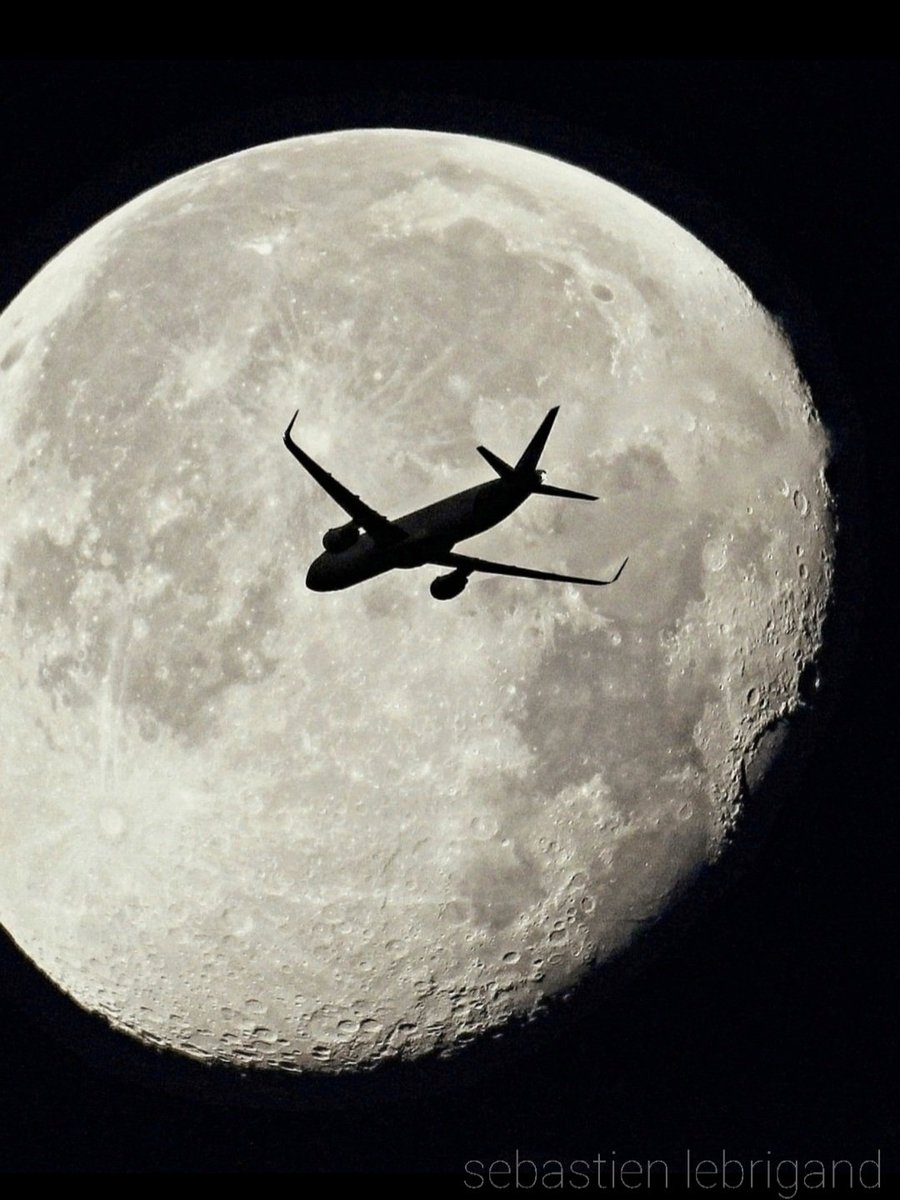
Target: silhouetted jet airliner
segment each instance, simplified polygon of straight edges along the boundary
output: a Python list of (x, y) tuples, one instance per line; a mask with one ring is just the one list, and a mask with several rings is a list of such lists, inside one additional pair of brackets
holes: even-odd
[(627, 557), (611, 580), (582, 578), (498, 563), (453, 552), (455, 544), (485, 531), (503, 521), (533, 493), (591, 501), (598, 497), (545, 484), (538, 463), (558, 411), (558, 406), (550, 410), (514, 468), (483, 446), (476, 447), (499, 477), (392, 520), (375, 511), (327, 472), (294, 442), (291, 435), (298, 409), (284, 433), (284, 444), (312, 477), (352, 519), (347, 523), (327, 531), (322, 539), (325, 550), (309, 567), (306, 585), (317, 592), (340, 590), (395, 569), (406, 569), (428, 565), (451, 568), (451, 573), (437, 577), (429, 587), (434, 599), (449, 600), (463, 592), (471, 573), (477, 572), (598, 586), (615, 583), (624, 568)]

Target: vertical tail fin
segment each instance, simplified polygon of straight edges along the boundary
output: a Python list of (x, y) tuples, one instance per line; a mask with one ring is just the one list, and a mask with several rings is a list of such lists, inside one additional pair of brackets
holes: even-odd
[(559, 410), (558, 405), (549, 411), (516, 464), (514, 468), (484, 446), (477, 446), (478, 451), (502, 479), (523, 480), (528, 483), (533, 492), (567, 498), (592, 501), (598, 498), (589, 494), (544, 484), (540, 482), (543, 472), (538, 470), (538, 464)]
[(535, 471), (559, 410), (558, 405), (549, 411), (518, 461), (515, 468), (517, 474), (527, 474)]

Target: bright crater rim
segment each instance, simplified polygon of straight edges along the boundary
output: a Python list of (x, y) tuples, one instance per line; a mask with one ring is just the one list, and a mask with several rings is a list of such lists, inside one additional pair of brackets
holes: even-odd
[[(740, 817), (747, 763), (766, 730), (801, 707), (800, 683), (814, 673), (831, 586), (833, 537), (827, 437), (783, 334), (735, 275), (694, 237), (633, 195), (587, 172), (523, 149), (455, 134), (358, 130), (272, 143), (194, 169), (142, 195), (92, 228), (48, 264), (0, 317), (3, 710), (1, 922), (26, 955), (79, 1004), (140, 1039), (202, 1060), (332, 1075), (451, 1050), (530, 1013), (624, 950), (704, 866), (716, 861)], [(280, 447), (281, 431), (297, 406), (300, 443), (375, 507), (392, 517), (486, 478), (477, 443), (514, 459), (552, 404), (562, 408), (542, 462), (550, 482), (600, 494), (594, 506), (535, 496), (504, 525), (461, 548), (491, 558), (591, 576), (631, 560), (617, 585), (599, 590), (476, 576), (459, 600), (435, 604), (426, 571), (395, 573), (333, 597), (307, 593), (302, 581), (324, 531), (344, 518)]]

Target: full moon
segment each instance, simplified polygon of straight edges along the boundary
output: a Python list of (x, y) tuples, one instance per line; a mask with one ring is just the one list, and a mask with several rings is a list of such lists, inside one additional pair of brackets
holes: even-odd
[[(629, 949), (739, 834), (764, 757), (808, 696), (831, 589), (834, 531), (827, 437), (783, 332), (729, 268), (691, 234), (633, 195), (577, 168), (521, 148), (461, 135), (370, 129), (306, 137), (250, 149), (169, 180), (102, 220), (49, 263), (0, 317), (2, 755), (0, 921), (23, 952), (73, 1000), (139, 1040), (208, 1062), (332, 1076), (453, 1051), (533, 1014)], [(324, 531), (347, 518), (283, 450), (281, 432), (297, 408), (296, 440), (365, 501), (391, 518), (490, 478), (477, 444), (515, 461), (549, 407), (561, 412), (542, 460), (550, 483), (600, 495), (593, 506), (540, 495), (461, 551), (539, 569), (602, 578), (629, 556), (627, 571), (608, 589), (476, 575), (460, 598), (440, 605), (428, 593), (436, 568), (391, 573), (338, 594), (312, 594), (303, 583)]]

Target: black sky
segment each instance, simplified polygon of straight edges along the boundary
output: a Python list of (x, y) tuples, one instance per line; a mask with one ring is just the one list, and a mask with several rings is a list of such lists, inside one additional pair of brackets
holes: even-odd
[(172, 1095), (115, 1073), (59, 1041), (19, 984), (0, 987), (0, 1168), (9, 1171), (155, 1171), (444, 1172), (446, 1187), (458, 1192), (468, 1159), (634, 1157), (681, 1161), (685, 1152), (792, 1158), (871, 1158), (880, 1148), (886, 1169), (898, 1169), (896, 991), (896, 656), (890, 575), (894, 551), (898, 367), (898, 209), (900, 205), (900, 76), (894, 63), (840, 60), (43, 60), (0, 62), (0, 143), (3, 147), (0, 303), (5, 306), (49, 256), (114, 207), (171, 174), (250, 144), (308, 132), (363, 125), (429, 127), (484, 134), (545, 150), (622, 181), (699, 233), (781, 314), (840, 421), (847, 395), (868, 463), (860, 491), (868, 503), (864, 560), (871, 573), (868, 605), (852, 611), (859, 635), (829, 730), (754, 861), (712, 911), (606, 1008), (577, 1014), (527, 1060), (517, 1060), (471, 1089), (339, 1113), (260, 1110)]

